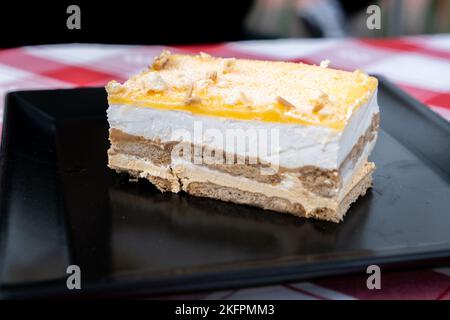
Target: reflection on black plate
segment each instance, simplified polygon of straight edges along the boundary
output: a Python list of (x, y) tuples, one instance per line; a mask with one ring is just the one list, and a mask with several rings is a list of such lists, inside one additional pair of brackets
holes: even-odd
[(14, 93), (8, 96), (2, 146), (0, 216), (0, 295), (5, 297), (38, 296), (71, 293), (65, 287), (66, 267), (73, 264), (81, 266), (83, 286), (81, 293), (151, 294), (219, 288), (286, 281), (363, 270), (371, 263), (383, 264), (387, 267), (401, 266), (408, 262), (430, 264), (450, 254), (450, 125), (382, 80), (379, 93), (382, 131), (372, 157), (378, 168), (374, 176), (374, 188), (351, 207), (343, 223), (339, 224), (297, 218), (293, 216), (181, 194), (162, 194), (146, 181), (131, 183), (125, 175), (118, 174), (106, 168), (107, 132), (105, 95), (103, 89), (84, 89)]

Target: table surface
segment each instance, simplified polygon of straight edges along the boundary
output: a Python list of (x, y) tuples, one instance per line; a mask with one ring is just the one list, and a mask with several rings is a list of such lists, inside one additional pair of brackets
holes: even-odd
[[(295, 39), (263, 40), (215, 44), (165, 47), (159, 46), (129, 46), (86, 44), (66, 44), (25, 47), (0, 50), (0, 119), (3, 119), (3, 106), (4, 96), (8, 91), (29, 89), (71, 88), (85, 86), (102, 86), (111, 79), (123, 81), (133, 74), (145, 68), (164, 47), (174, 52), (195, 53), (202, 51), (216, 56), (293, 61), (319, 64), (321, 60), (330, 59), (330, 67), (348, 70), (361, 69), (366, 72), (385, 76), (420, 101), (445, 118), (450, 121), (450, 35), (434, 35), (397, 38), (393, 39)], [(263, 287), (190, 294), (170, 298), (215, 299), (430, 299), (450, 299), (450, 267), (443, 268), (382, 272), (382, 290), (368, 290), (366, 286), (367, 275), (363, 274), (315, 279), (310, 281), (283, 284)]]

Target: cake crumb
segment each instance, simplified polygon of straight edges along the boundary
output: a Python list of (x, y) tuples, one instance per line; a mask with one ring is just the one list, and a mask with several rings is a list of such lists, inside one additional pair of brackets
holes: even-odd
[(247, 95), (244, 92), (240, 91), (240, 97), (242, 101), (246, 103), (250, 103), (251, 102)]

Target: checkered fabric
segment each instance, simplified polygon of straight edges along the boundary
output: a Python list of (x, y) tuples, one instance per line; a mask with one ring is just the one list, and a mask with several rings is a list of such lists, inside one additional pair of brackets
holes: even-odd
[[(299, 61), (318, 64), (322, 60), (327, 59), (331, 60), (331, 67), (350, 70), (361, 69), (369, 73), (384, 75), (413, 96), (450, 121), (450, 35), (437, 35), (388, 39), (325, 39), (287, 39), (263, 41), (251, 41), (206, 45), (180, 46), (167, 48), (174, 52), (197, 53), (201, 51), (218, 56), (278, 60)], [(85, 86), (102, 86), (111, 79), (122, 81), (147, 66), (154, 55), (160, 52), (163, 46), (127, 46), (105, 45), (66, 44), (26, 47), (0, 50), (0, 115), (3, 113), (3, 98), (7, 91), (30, 89), (67, 88)], [(292, 283), (272, 286), (178, 296), (175, 298), (221, 299), (446, 299), (450, 300), (450, 268), (384, 272), (382, 279), (382, 290), (368, 290), (366, 286), (366, 275), (343, 276), (320, 279), (307, 282)]]

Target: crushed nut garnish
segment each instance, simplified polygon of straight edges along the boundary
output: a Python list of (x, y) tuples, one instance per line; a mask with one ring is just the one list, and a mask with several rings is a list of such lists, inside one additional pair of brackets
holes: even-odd
[(222, 69), (222, 73), (227, 73), (231, 72), (234, 66), (235, 66), (236, 60), (235, 58), (226, 58), (228, 59), (224, 59), (221, 61)]
[(158, 92), (159, 92), (163, 91), (167, 89), (167, 84), (159, 74), (155, 72), (151, 72), (151, 73), (144, 75), (141, 79), (141, 86), (143, 90)]
[(187, 99), (185, 99), (184, 103), (187, 105), (202, 103), (200, 102), (202, 101), (200, 97), (193, 96)]
[(192, 83), (190, 83), (187, 89), (186, 96), (185, 94), (185, 99), (188, 99), (192, 97), (192, 95), (194, 88), (194, 84)]
[(329, 98), (327, 94), (323, 92), (321, 92), (317, 98), (312, 101), (313, 109), (312, 108), (313, 113), (318, 113), (325, 110), (324, 107), (330, 104), (330, 102)]
[(208, 72), (206, 75), (206, 77), (214, 82), (217, 80), (217, 71), (210, 71), (212, 72)]
[(155, 57), (151, 66), (150, 67), (151, 69), (156, 70), (160, 70), (164, 68), (164, 67), (167, 63), (170, 57), (171, 53), (171, 52), (167, 50), (163, 50), (160, 55)]
[(205, 60), (209, 60), (211, 57), (211, 55), (207, 53), (203, 52), (200, 52), (199, 54), (200, 58), (204, 59)]
[(243, 92), (241, 90), (240, 95), (240, 100), (249, 108), (251, 108), (251, 101), (247, 95)]
[(277, 96), (276, 101), (277, 99), (277, 102), (281, 104), (287, 108), (292, 110), (297, 108), (294, 106), (296, 105), (294, 105), (285, 99), (280, 96)]
[(114, 80), (112, 81), (111, 81), (107, 84), (106, 88), (105, 88), (108, 94), (117, 94), (125, 90), (125, 86), (124, 86), (116, 81)]
[(329, 66), (330, 62), (331, 61), (327, 59), (322, 61), (321, 60), (320, 67), (323, 68), (327, 68)]
[(353, 73), (354, 78), (357, 83), (361, 83), (367, 80), (367, 75), (362, 71), (358, 69), (356, 69)]
[(194, 85), (192, 82), (189, 86), (184, 99), (184, 103), (187, 105), (199, 103), (201, 102), (201, 98), (192, 95), (194, 90)]

